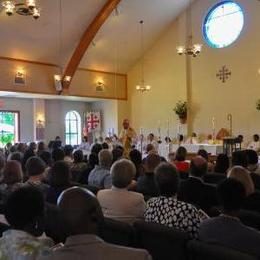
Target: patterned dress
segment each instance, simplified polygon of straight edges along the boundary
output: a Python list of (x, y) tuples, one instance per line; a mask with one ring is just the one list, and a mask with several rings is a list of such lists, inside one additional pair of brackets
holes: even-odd
[(25, 232), (18, 230), (8, 230), (4, 232), (2, 237), (0, 240), (0, 260), (35, 260), (41, 256), (45, 256), (50, 254), (50, 246), (54, 246), (53, 245), (52, 241), (48, 239), (40, 239), (33, 236)]
[(161, 224), (184, 231), (189, 233), (190, 238), (197, 238), (197, 232), (199, 225), (201, 221), (199, 215), (199, 211), (195, 207), (190, 204), (180, 201), (179, 201), (172, 197), (168, 197), (160, 196), (161, 197), (151, 198), (147, 203), (146, 208), (144, 216), (146, 222), (151, 222)]

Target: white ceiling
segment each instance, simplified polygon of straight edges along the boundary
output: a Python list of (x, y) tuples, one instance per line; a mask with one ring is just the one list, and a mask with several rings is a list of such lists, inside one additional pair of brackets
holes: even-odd
[[(85, 29), (96, 15), (98, 11), (104, 4), (107, 0), (62, 0), (62, 57), (60, 60), (59, 51), (59, 0), (38, 0), (41, 7), (41, 17), (36, 21), (31, 17), (24, 17), (17, 15), (8, 18), (2, 11), (0, 14), (0, 56), (54, 63), (56, 64), (61, 63), (65, 64), (71, 56)], [(109, 71), (114, 71), (117, 66), (117, 72), (127, 72), (141, 56), (140, 45), (140, 28), (139, 21), (144, 20), (145, 49), (148, 49), (186, 7), (190, 0), (122, 0), (119, 7), (120, 15), (116, 17), (112, 14), (95, 37), (96, 46), (90, 46), (80, 65), (82, 67), (93, 69)]]

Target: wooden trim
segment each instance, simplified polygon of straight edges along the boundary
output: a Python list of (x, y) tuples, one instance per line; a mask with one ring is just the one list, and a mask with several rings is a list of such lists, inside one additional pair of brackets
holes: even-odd
[(113, 75), (127, 77), (127, 74), (121, 73), (110, 72), (108, 71), (97, 70), (85, 68), (78, 68), (77, 71), (83, 71), (90, 72), (99, 73)]
[[(0, 60), (5, 60), (15, 62), (20, 62), (33, 64), (38, 65), (54, 67), (59, 68), (61, 67), (59, 65), (45, 62), (34, 61), (30, 60), (20, 59), (15, 58), (7, 57), (0, 56)], [(83, 71), (92, 72), (106, 74), (115, 75), (115, 72), (107, 71), (98, 70), (86, 68), (79, 68), (76, 70)], [(116, 73), (117, 76), (127, 76), (127, 74), (121, 73)]]
[(82, 37), (71, 58), (66, 68), (62, 78), (64, 79), (66, 75), (71, 77), (71, 81), (64, 84), (64, 88), (65, 87), (69, 88), (70, 84), (75, 73), (83, 57), (92, 41), (99, 30), (104, 23), (112, 12), (120, 2), (122, 0), (108, 0), (99, 12), (94, 19), (86, 29)]
[(13, 58), (0, 56), (0, 60), (4, 60), (16, 62), (20, 62), (33, 64), (37, 65), (48, 66), (55, 67), (59, 68), (59, 66), (55, 64), (42, 62), (36, 61), (34, 61), (22, 59)]
[[(127, 100), (127, 96), (120, 98), (121, 97), (107, 96), (89, 95), (85, 96), (81, 95), (75, 95), (70, 93), (69, 95), (64, 94), (59, 96), (64, 96), (64, 97), (68, 96), (68, 97), (72, 96), (74, 97), (91, 98), (106, 99), (123, 100)], [(51, 93), (49, 92), (33, 92), (25, 90), (16, 90), (4, 89), (0, 88), (0, 93), (3, 92), (10, 92), (17, 93), (15, 92), (22, 93), (36, 94), (53, 95), (51, 96), (57, 95), (56, 92)], [(0, 96), (0, 98), (3, 97), (3, 98), (6, 96)], [(20, 98), (24, 98), (22, 97), (17, 97)]]
[(6, 112), (17, 113), (18, 117), (18, 142), (20, 142), (21, 134), (21, 127), (20, 122), (21, 124), (20, 117), (20, 111), (18, 110), (10, 110), (0, 109), (0, 112)]

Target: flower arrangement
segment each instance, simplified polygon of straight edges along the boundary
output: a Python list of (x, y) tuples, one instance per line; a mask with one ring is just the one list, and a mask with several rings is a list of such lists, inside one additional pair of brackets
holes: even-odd
[(178, 115), (180, 119), (186, 119), (187, 117), (187, 102), (185, 101), (178, 101), (173, 110), (176, 114), (177, 115)]
[(260, 110), (260, 99), (258, 99), (256, 103), (256, 108), (259, 112)]

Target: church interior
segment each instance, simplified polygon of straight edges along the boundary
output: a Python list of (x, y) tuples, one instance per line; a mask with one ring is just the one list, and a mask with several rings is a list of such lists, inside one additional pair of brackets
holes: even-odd
[[(178, 260), (229, 259), (259, 259), (260, 225), (260, 56), (260, 14), (260, 0), (24, 0), (0, 0), (0, 253), (0, 258), (13, 260), (53, 259), (133, 259)], [(32, 249), (25, 247), (26, 242)]]

